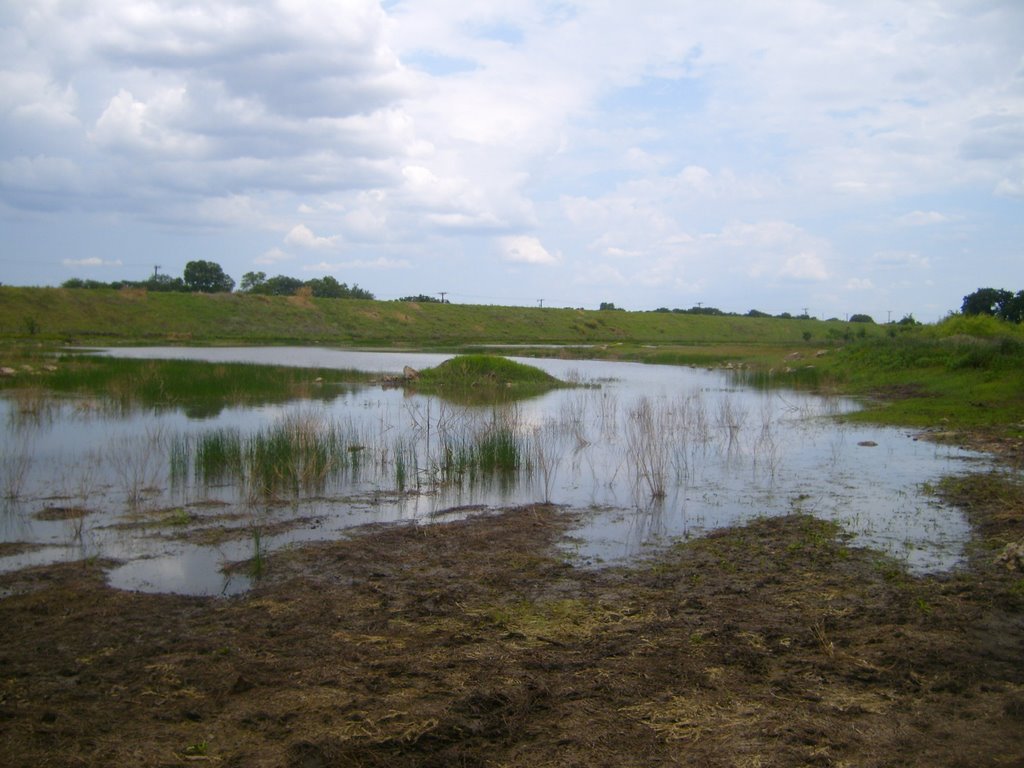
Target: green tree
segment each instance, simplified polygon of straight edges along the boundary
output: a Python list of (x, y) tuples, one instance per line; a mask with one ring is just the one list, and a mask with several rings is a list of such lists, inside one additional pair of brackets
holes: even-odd
[(961, 310), (964, 315), (998, 315), (1003, 304), (1014, 300), (1014, 295), (1008, 290), (988, 288), (980, 288), (974, 292), (964, 297)]
[(240, 291), (258, 293), (258, 289), (266, 282), (267, 277), (265, 272), (259, 271), (257, 272), (251, 271), (243, 274), (240, 286)]
[(182, 292), (187, 290), (182, 278), (174, 278), (165, 274), (155, 274), (139, 285), (149, 291), (160, 292)]
[(201, 260), (187, 262), (183, 275), (184, 284), (189, 291), (206, 293), (229, 292), (234, 289), (234, 280), (225, 274), (221, 266), (213, 262)]
[(1024, 289), (1013, 296), (1002, 302), (997, 313), (1001, 319), (1016, 323), (1021, 323), (1024, 319)]

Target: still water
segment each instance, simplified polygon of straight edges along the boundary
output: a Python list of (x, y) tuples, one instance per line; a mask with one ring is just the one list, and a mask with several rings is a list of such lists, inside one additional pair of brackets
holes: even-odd
[[(472, 406), (378, 386), (355, 387), (283, 404), (224, 408), (199, 414), (179, 409), (116, 409), (100, 400), (53, 399), (28, 411), (12, 399), (0, 399), (2, 425), (0, 539), (0, 571), (87, 557), (111, 558), (110, 584), (125, 589), (202, 594), (236, 594), (250, 587), (252, 568), (229, 567), (291, 543), (338, 538), (370, 523), (439, 523), (501, 507), (546, 500), (586, 514), (564, 547), (575, 563), (596, 565), (630, 559), (669, 542), (758, 517), (801, 511), (839, 522), (854, 540), (901, 559), (916, 572), (950, 569), (960, 561), (968, 530), (960, 511), (937, 504), (921, 487), (984, 460), (979, 455), (918, 440), (904, 430), (844, 425), (834, 417), (857, 407), (854, 402), (787, 391), (766, 392), (734, 386), (725, 372), (642, 364), (553, 360), (523, 360), (560, 378), (584, 384), (513, 404)], [(352, 461), (313, 487), (260, 497), (238, 480), (201, 475), (195, 453), (209, 435), (250, 435), (292, 422), (325, 424), (350, 439)], [(119, 356), (266, 363), (390, 373), (438, 365), (446, 355), (278, 347), (272, 348), (157, 348), (105, 350)], [(521, 461), (516, 472), (473, 473), (455, 478), (438, 471), (450, 449), (497, 426), (514, 432)]]

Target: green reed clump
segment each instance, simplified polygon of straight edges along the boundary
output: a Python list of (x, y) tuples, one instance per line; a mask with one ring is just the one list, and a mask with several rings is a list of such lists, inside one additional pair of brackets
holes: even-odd
[(243, 441), (240, 432), (234, 429), (218, 429), (203, 434), (195, 440), (194, 470), (197, 479), (206, 485), (210, 485), (242, 477), (244, 472), (243, 459)]
[(522, 464), (524, 451), (519, 438), (513, 429), (505, 426), (500, 426), (493, 429), (488, 430), (478, 438), (475, 446), (476, 462), (480, 469), (486, 473), (504, 472), (509, 473), (518, 470)]
[(189, 466), (191, 455), (191, 445), (187, 435), (176, 434), (171, 438), (169, 446), (169, 461), (170, 465), (169, 476), (172, 488), (180, 489), (187, 485), (189, 476)]
[(506, 425), (493, 425), (474, 435), (462, 435), (444, 440), (431, 467), (433, 476), (443, 484), (461, 483), (467, 481), (474, 483), (481, 477), (499, 475), (508, 476), (526, 467), (526, 448), (515, 429)]
[(353, 435), (348, 434), (336, 424), (316, 413), (299, 413), (287, 417), (271, 427), (253, 434), (245, 443), (246, 474), (253, 489), (263, 496), (273, 496), (285, 491), (297, 495), (301, 492), (321, 492), (330, 478), (346, 468), (358, 469), (361, 455), (365, 449)]
[(396, 488), (401, 492), (405, 491), (412, 479), (418, 487), (419, 470), (417, 454), (415, 445), (411, 440), (399, 439), (394, 443), (394, 469)]

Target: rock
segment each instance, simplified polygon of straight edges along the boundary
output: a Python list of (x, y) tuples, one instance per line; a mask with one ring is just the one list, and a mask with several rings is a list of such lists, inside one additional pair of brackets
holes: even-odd
[(793, 352), (785, 356), (784, 360), (797, 360), (802, 358), (802, 353), (798, 352)]
[(414, 381), (419, 379), (419, 372), (415, 369), (409, 366), (405, 366), (403, 369), (403, 379), (408, 380)]
[(858, 442), (858, 446), (865, 447), (877, 447), (878, 443), (874, 441), (870, 440), (866, 440)]
[(14, 369), (9, 367), (0, 367), (0, 376), (5, 378), (9, 377), (13, 377), (18, 372)]
[(829, 354), (829, 350), (819, 350), (815, 352), (815, 357), (819, 358), (825, 356)]

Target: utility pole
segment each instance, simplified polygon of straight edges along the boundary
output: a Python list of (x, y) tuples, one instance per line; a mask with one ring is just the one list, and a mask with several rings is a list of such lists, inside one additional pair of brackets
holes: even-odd
[(808, 316), (808, 308), (806, 307), (803, 308), (803, 314), (804, 316)]
[(888, 323), (891, 323), (892, 310), (888, 310)]
[(538, 299), (538, 306), (541, 308), (543, 308), (543, 303), (544, 299)]
[(445, 300), (445, 296), (446, 296), (448, 292), (439, 292), (439, 294), (441, 298), (441, 304), (446, 303)]
[(158, 274), (161, 267), (161, 265), (154, 265), (154, 278), (158, 277)]

